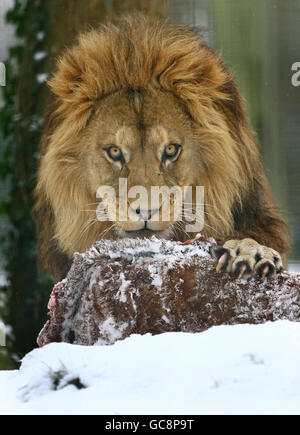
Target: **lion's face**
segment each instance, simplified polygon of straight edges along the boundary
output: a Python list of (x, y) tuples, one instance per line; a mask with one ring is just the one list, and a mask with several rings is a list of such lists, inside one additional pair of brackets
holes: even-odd
[[(193, 141), (193, 127), (191, 119), (185, 112), (182, 104), (172, 94), (156, 90), (144, 92), (133, 92), (121, 91), (106, 97), (100, 102), (79, 145), (83, 151), (81, 157), (82, 176), (86, 181), (91, 196), (96, 203), (104, 185), (113, 187), (116, 196), (110, 195), (102, 195), (103, 205), (101, 213), (98, 206), (98, 220), (103, 220), (104, 213), (108, 217), (114, 231), (120, 237), (150, 236), (154, 234), (165, 238), (174, 237), (174, 231), (184, 224), (179, 219), (183, 202), (183, 187), (193, 185), (200, 170), (200, 159)], [(156, 194), (158, 188), (166, 192), (169, 188), (170, 195)], [(176, 186), (178, 195), (173, 194), (171, 188)]]
[[(47, 252), (48, 239), (54, 240), (59, 249), (70, 257), (77, 251), (85, 251), (97, 240), (103, 237), (132, 237), (153, 235), (180, 240), (194, 235), (185, 225), (180, 216), (182, 210), (181, 203), (194, 208), (194, 196), (187, 203), (182, 188), (204, 186), (204, 214), (202, 234), (222, 240), (233, 232), (235, 215), (252, 191), (255, 179), (261, 184), (261, 171), (257, 150), (235, 82), (217, 54), (207, 47), (193, 30), (162, 23), (158, 24), (143, 18), (132, 16), (120, 21), (118, 26), (108, 25), (83, 35), (75, 46), (66, 52), (59, 62), (57, 71), (48, 82), (55, 98), (55, 110), (50, 114), (43, 137), (43, 153), (40, 165), (36, 193), (38, 199), (36, 209), (40, 213), (44, 244)], [(181, 189), (181, 198), (170, 196), (169, 216), (164, 215), (164, 196), (153, 199), (152, 188), (175, 187)], [(103, 195), (103, 186), (114, 188), (115, 196)], [(128, 196), (124, 199), (120, 180), (127, 180), (122, 185)], [(109, 221), (102, 221), (104, 212)]]

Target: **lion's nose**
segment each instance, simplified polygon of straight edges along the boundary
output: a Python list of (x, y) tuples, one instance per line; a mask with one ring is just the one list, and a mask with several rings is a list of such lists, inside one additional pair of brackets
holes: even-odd
[(142, 220), (146, 221), (150, 220), (153, 215), (157, 213), (159, 209), (151, 209), (145, 210), (138, 208), (135, 211), (138, 216), (139, 214), (139, 216)]

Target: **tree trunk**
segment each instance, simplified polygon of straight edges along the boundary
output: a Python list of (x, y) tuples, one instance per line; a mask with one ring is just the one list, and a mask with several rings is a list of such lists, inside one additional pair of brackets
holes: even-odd
[(47, 44), (51, 53), (48, 64), (52, 69), (54, 61), (63, 49), (71, 45), (76, 37), (80, 32), (89, 30), (91, 28), (96, 27), (102, 22), (117, 14), (122, 14), (136, 11), (140, 11), (150, 16), (167, 17), (168, 11), (168, 0), (84, 0), (86, 1), (78, 0), (51, 0), (49, 7), (49, 28), (47, 38)]

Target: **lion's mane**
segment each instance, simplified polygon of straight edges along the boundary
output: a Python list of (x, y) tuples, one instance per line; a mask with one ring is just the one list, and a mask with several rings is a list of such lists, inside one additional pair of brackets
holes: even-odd
[(82, 242), (85, 215), (81, 212), (90, 199), (81, 180), (79, 165), (80, 152), (74, 145), (82, 135), (93, 114), (95, 107), (100, 99), (120, 89), (137, 90), (151, 88), (157, 88), (171, 93), (183, 103), (198, 132), (203, 164), (202, 178), (205, 189), (205, 202), (209, 204), (208, 227), (214, 228), (210, 234), (223, 241), (232, 237), (250, 237), (283, 253), (287, 250), (287, 244), (282, 234), (284, 223), (277, 217), (268, 185), (262, 170), (256, 141), (249, 125), (240, 93), (232, 76), (217, 53), (205, 45), (195, 30), (161, 21), (153, 21), (140, 15), (122, 17), (115, 23), (109, 23), (80, 36), (76, 45), (64, 53), (58, 62), (57, 70), (48, 82), (55, 99), (55, 110), (51, 109), (47, 119), (41, 147), (41, 162), (38, 176), (36, 214), (38, 218), (39, 245), (42, 264), (58, 278), (64, 274), (73, 252), (89, 244), (96, 235), (92, 233), (85, 234), (86, 240)]

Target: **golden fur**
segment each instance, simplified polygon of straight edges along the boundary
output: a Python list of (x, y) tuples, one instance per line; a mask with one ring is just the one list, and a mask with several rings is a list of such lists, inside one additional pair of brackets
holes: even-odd
[[(57, 70), (49, 82), (55, 101), (56, 110), (50, 114), (42, 143), (42, 155), (38, 177), (36, 214), (39, 222), (38, 230), (42, 264), (58, 278), (63, 275), (74, 252), (85, 250), (100, 237), (117, 237), (112, 231), (102, 234), (109, 224), (105, 222), (91, 222), (91, 211), (96, 209), (95, 189), (103, 184), (116, 184), (118, 176), (129, 176), (132, 184), (143, 184), (139, 180), (143, 179), (148, 189), (151, 184), (163, 184), (198, 185), (205, 186), (205, 220), (204, 235), (213, 236), (221, 242), (234, 238), (250, 237), (284, 254), (288, 246), (283, 235), (286, 226), (277, 216), (270, 191), (262, 169), (256, 142), (248, 122), (241, 97), (234, 80), (217, 53), (205, 45), (193, 29), (152, 20), (139, 15), (122, 17), (116, 24), (111, 23), (82, 35), (74, 47), (66, 51), (59, 61)], [(126, 170), (114, 168), (102, 156), (98, 144), (117, 143), (132, 151), (131, 163), (126, 166)], [(172, 168), (164, 168), (162, 177), (157, 175), (162, 169), (151, 149), (165, 143), (175, 143), (179, 141), (183, 144), (182, 153)], [(179, 230), (172, 237), (185, 238), (185, 234)]]

